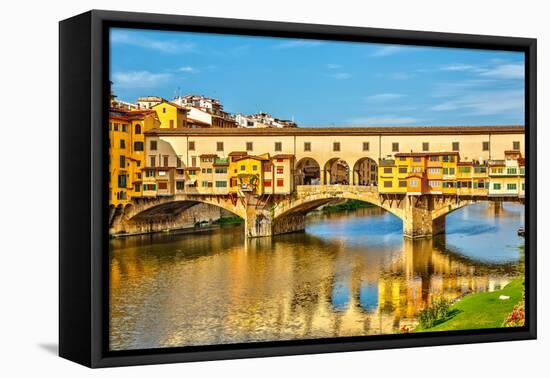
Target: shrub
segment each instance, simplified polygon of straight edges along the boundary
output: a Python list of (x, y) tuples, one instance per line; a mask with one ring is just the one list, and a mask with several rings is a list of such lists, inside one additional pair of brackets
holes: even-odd
[(451, 302), (447, 300), (442, 298), (443, 299), (433, 300), (427, 307), (420, 311), (418, 318), (422, 328), (430, 328), (439, 323), (447, 319), (449, 316)]

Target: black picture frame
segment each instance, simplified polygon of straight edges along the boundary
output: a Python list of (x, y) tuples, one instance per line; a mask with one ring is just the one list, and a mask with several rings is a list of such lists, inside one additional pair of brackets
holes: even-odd
[[(352, 27), (137, 13), (93, 10), (60, 22), (59, 85), (59, 128), (59, 187), (59, 352), (60, 356), (89, 367), (101, 367), (258, 357), (456, 344), (535, 339), (537, 326), (536, 277), (536, 39)], [(263, 36), (296, 37), (310, 39), (356, 41), (497, 50), (521, 51), (525, 53), (525, 115), (527, 164), (526, 175), (525, 263), (526, 311), (526, 327), (427, 333), (254, 343), (112, 352), (107, 349), (108, 279), (108, 219), (108, 134), (102, 126), (108, 123), (109, 77), (109, 52), (108, 31), (109, 27), (117, 27)]]

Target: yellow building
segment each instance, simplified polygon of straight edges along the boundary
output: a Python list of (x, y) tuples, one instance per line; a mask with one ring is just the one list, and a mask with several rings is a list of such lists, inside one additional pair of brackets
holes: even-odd
[(229, 182), (230, 180), (229, 192), (237, 194), (241, 196), (245, 193), (260, 195), (264, 194), (264, 187), (263, 183), (264, 171), (264, 164), (270, 161), (268, 154), (258, 156), (246, 155), (230, 155), (229, 170)]
[(157, 114), (158, 118), (160, 122), (160, 128), (168, 128), (172, 129), (177, 128), (187, 128), (187, 116), (188, 110), (183, 107), (163, 99), (161, 102), (151, 107)]
[(490, 182), (488, 194), (493, 197), (520, 196), (524, 196), (525, 186), (524, 180), (525, 168), (525, 162), (518, 150), (507, 150), (505, 153), (505, 160), (489, 160), (489, 178)]
[(142, 185), (143, 175), (142, 171), (145, 161), (144, 142), (145, 144), (144, 132), (151, 129), (159, 127), (160, 123), (154, 111), (144, 110), (128, 111), (117, 109), (111, 109), (109, 117), (109, 167), (110, 177), (109, 188), (110, 204), (114, 205), (125, 204), (132, 198), (142, 196)]

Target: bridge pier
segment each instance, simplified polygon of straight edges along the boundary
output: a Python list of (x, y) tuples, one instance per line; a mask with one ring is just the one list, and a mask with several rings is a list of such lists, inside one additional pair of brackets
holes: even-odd
[(402, 219), (403, 223), (403, 235), (408, 238), (414, 239), (421, 238), (430, 238), (439, 234), (445, 233), (445, 216), (443, 215), (433, 219), (433, 198), (426, 196), (406, 196)]
[(301, 214), (292, 214), (278, 218), (273, 220), (268, 211), (259, 211), (255, 209), (251, 209), (250, 211), (247, 211), (247, 217), (245, 221), (245, 236), (249, 238), (268, 237), (292, 232), (303, 231), (305, 228), (305, 215)]

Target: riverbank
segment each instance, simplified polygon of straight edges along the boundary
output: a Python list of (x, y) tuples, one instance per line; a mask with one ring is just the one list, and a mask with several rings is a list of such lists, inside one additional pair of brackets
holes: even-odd
[[(429, 328), (416, 327), (412, 332), (424, 332), (445, 331), (490, 328), (498, 328), (502, 327), (504, 322), (517, 304), (522, 301), (524, 290), (524, 277), (519, 277), (514, 279), (502, 289), (491, 292), (487, 292), (468, 294), (450, 306), (448, 312), (450, 317)], [(510, 297), (507, 299), (500, 299), (502, 295), (504, 297)]]
[(375, 206), (366, 202), (355, 200), (347, 200), (344, 202), (333, 205), (327, 205), (323, 207), (321, 211), (326, 212), (349, 211), (353, 211), (362, 208), (369, 208)]

